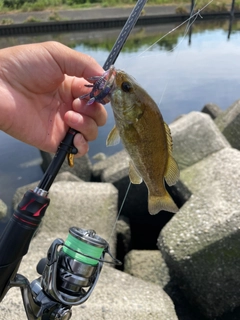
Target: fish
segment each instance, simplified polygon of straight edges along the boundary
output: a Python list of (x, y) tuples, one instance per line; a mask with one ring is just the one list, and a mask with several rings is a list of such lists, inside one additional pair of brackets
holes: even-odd
[(140, 184), (143, 180), (146, 185), (148, 190), (148, 210), (150, 214), (157, 214), (162, 210), (176, 213), (179, 209), (165, 188), (165, 182), (170, 186), (174, 185), (179, 178), (180, 172), (177, 163), (172, 155), (173, 147), (172, 139), (170, 129), (164, 121), (161, 113), (156, 103), (144, 89), (137, 83), (135, 79), (123, 71), (111, 66), (109, 70), (105, 71), (103, 75), (89, 78), (93, 84), (85, 86), (93, 88), (91, 92), (80, 97), (81, 100), (89, 97), (87, 105), (97, 102), (105, 104), (110, 102), (113, 112), (115, 121), (115, 125), (107, 137), (106, 146), (113, 146), (117, 144), (121, 141), (130, 158), (129, 167), (129, 177), (132, 184)]
[(110, 69), (111, 89), (107, 95), (109, 98), (113, 112), (115, 121), (115, 125), (107, 137), (106, 145), (111, 146), (115, 145), (121, 141), (130, 158), (129, 169), (129, 177), (132, 184), (139, 184), (144, 181), (148, 190), (148, 210), (151, 215), (156, 214), (162, 210), (176, 213), (179, 209), (165, 188), (165, 182), (170, 186), (174, 185), (179, 178), (180, 172), (177, 163), (172, 155), (173, 145), (170, 129), (164, 121), (161, 113), (157, 105), (147, 92), (137, 83), (135, 79), (123, 71), (116, 69), (113, 65)]

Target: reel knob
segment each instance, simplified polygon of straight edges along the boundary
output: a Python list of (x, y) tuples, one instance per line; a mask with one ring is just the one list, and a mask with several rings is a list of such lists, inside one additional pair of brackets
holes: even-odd
[(50, 320), (69, 320), (71, 318), (72, 314), (72, 313), (71, 309), (65, 308), (67, 307), (64, 307), (54, 310), (50, 317)]

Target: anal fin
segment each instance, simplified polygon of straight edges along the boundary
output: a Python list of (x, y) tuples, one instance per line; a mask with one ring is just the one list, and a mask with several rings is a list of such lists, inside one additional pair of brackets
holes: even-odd
[(165, 130), (167, 139), (168, 151), (168, 160), (164, 175), (164, 177), (168, 185), (171, 186), (175, 184), (179, 178), (180, 172), (177, 164), (175, 160), (172, 155), (173, 147), (173, 145), (171, 133), (169, 126), (164, 122)]

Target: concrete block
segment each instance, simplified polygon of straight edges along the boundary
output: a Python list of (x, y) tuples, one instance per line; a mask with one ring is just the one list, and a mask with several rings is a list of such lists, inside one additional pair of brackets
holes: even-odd
[[(67, 159), (64, 161), (59, 172), (61, 173), (67, 171), (68, 171), (74, 175), (85, 181), (90, 181), (91, 179), (92, 169), (92, 165), (90, 160), (88, 154), (85, 154), (85, 155), (81, 157), (76, 159), (74, 157), (74, 165), (73, 167), (69, 167)], [(54, 154), (49, 153), (41, 151), (40, 151), (43, 161), (41, 166), (44, 172), (46, 171), (54, 156)]]
[(173, 155), (179, 166), (181, 170), (196, 163), (209, 155), (222, 149), (229, 146), (229, 144), (216, 126), (212, 120), (209, 115), (198, 112), (192, 112), (174, 121), (170, 126), (173, 142)]
[(163, 287), (169, 282), (170, 278), (167, 266), (159, 250), (132, 250), (125, 256), (124, 265), (124, 272), (147, 281), (157, 284)]
[(105, 159), (94, 164), (92, 168), (92, 172), (93, 180), (96, 181), (101, 181), (103, 171), (109, 168), (121, 165), (119, 164), (124, 164), (128, 165), (129, 161), (129, 157), (126, 151), (124, 150), (121, 151)]
[(91, 229), (95, 230), (97, 234), (109, 242), (112, 251), (115, 253), (116, 236), (114, 228), (117, 214), (117, 202), (118, 194), (116, 189), (112, 184), (104, 183), (94, 183), (72, 182), (59, 181), (53, 184), (49, 196), (51, 200), (43, 221), (41, 232), (58, 235), (67, 235), (69, 227), (76, 226), (85, 229)]
[(202, 112), (208, 114), (213, 120), (220, 115), (222, 111), (220, 107), (218, 105), (211, 103), (209, 103), (205, 105), (201, 111)]
[(240, 100), (238, 100), (226, 110), (223, 112), (216, 118), (215, 123), (218, 127), (219, 129), (228, 141), (232, 147), (237, 149), (240, 150)]
[(240, 153), (237, 149), (225, 148), (211, 155), (192, 166), (182, 171), (181, 178), (193, 193), (190, 199), (163, 229), (158, 240), (158, 245), (171, 272), (175, 276), (185, 295), (204, 315), (211, 319), (240, 306), (240, 257), (239, 253), (240, 241), (240, 231), (239, 227), (240, 221), (240, 173), (239, 169)]
[[(19, 203), (22, 199), (23, 195), (29, 190), (34, 190), (38, 185), (40, 181), (37, 181), (32, 183), (21, 187), (17, 189), (13, 197), (12, 204), (13, 202), (13, 208), (16, 208)], [(56, 182), (59, 181), (74, 181), (83, 182), (81, 179), (71, 173), (67, 171), (63, 172), (62, 172), (57, 175), (54, 181)]]

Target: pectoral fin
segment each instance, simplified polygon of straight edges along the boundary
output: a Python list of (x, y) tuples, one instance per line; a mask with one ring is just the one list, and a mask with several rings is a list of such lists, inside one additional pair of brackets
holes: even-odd
[(120, 138), (118, 130), (116, 126), (114, 126), (112, 130), (110, 132), (107, 138), (106, 142), (106, 146), (113, 146), (117, 145), (120, 141)]
[(131, 183), (135, 184), (139, 184), (142, 183), (143, 180), (139, 173), (137, 171), (132, 160), (130, 160), (129, 165), (129, 176)]

